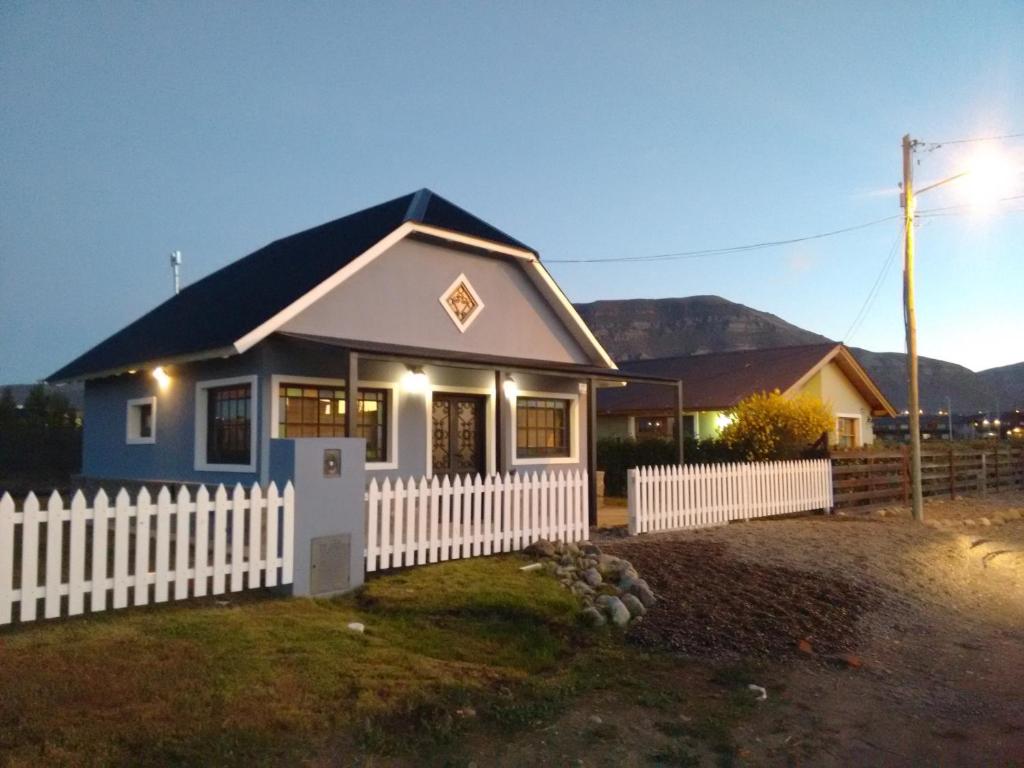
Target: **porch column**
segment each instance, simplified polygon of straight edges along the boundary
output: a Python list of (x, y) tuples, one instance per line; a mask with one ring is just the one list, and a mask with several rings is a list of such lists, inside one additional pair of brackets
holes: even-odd
[(683, 382), (680, 380), (676, 382), (676, 426), (678, 446), (678, 462), (681, 466), (684, 462), (684, 441), (685, 437), (684, 433), (683, 416)]
[(505, 372), (501, 369), (496, 369), (494, 373), (495, 390), (494, 409), (494, 432), (496, 444), (495, 449), (495, 470), (497, 475), (502, 475), (508, 467), (507, 450), (503, 436), (504, 413), (506, 405), (506, 398), (504, 392), (504, 380)]
[(597, 471), (596, 455), (597, 451), (597, 392), (596, 379), (590, 378), (587, 383), (587, 461), (588, 483), (589, 490), (588, 495), (588, 517), (590, 526), (596, 527), (598, 522)]
[(359, 356), (357, 352), (348, 349), (347, 354), (347, 370), (345, 394), (346, 409), (345, 414), (346, 437), (357, 437), (358, 383), (358, 370)]

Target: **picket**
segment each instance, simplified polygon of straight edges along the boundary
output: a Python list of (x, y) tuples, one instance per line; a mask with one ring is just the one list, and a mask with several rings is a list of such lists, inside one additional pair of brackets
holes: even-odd
[[(128, 607), (149, 604), (151, 585), (155, 603), (208, 594), (208, 578), (213, 574), (213, 594), (224, 592), (226, 573), (231, 573), (231, 590), (240, 589), (246, 573), (248, 588), (259, 587), (264, 573), (266, 586), (292, 583), (293, 564), (294, 488), (288, 482), (282, 495), (272, 483), (265, 492), (257, 485), (248, 491), (237, 485), (230, 503), (223, 485), (217, 489), (213, 506), (213, 559), (210, 563), (210, 495), (205, 487), (198, 488), (193, 505), (191, 493), (181, 486), (174, 499), (166, 486), (158, 491), (155, 510), (148, 489), (140, 489), (134, 506), (126, 489), (119, 489), (112, 506), (104, 490), (97, 492), (90, 507), (83, 492), (75, 492), (68, 506), (56, 491), (49, 496), (43, 511), (35, 493), (28, 494), (19, 513), (10, 494), (0, 496), (0, 626), (14, 621), (16, 603), (19, 622), (39, 619), (38, 602), (43, 598), (43, 619)], [(248, 550), (244, 549), (246, 510), (248, 514)], [(14, 569), (20, 569), (20, 588), (15, 589)], [(228, 531), (228, 504), (233, 516)], [(228, 533), (232, 555), (228, 559)], [(42, 543), (40, 528), (46, 526)], [(40, 543), (44, 559), (40, 562)]]
[(833, 503), (831, 466), (829, 460), (800, 460), (796, 461), (732, 464), (633, 468), (627, 473), (627, 495), (629, 530), (631, 534), (721, 525), (734, 520), (800, 512), (817, 509), (831, 509)]
[(588, 533), (587, 474), (577, 470), (571, 472), (537, 473), (455, 477), (454, 481), (446, 477), (439, 483), (437, 478), (391, 482), (387, 477), (381, 482), (371, 478), (365, 497), (367, 528), (365, 557), (367, 570), (371, 571), (520, 550), (541, 537), (581, 541)]

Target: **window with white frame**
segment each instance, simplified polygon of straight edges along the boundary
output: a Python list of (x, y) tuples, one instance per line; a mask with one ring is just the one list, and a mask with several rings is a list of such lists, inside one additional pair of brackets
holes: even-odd
[(571, 456), (571, 400), (565, 398), (547, 397), (521, 397), (516, 399), (516, 459), (564, 458)]
[(196, 470), (239, 471), (249, 472), (255, 471), (257, 426), (256, 405), (256, 376), (248, 376), (227, 379), (199, 382), (196, 386), (195, 414), (196, 418), (195, 444)]
[(126, 443), (131, 444), (151, 444), (156, 442), (156, 396), (144, 397), (127, 400), (126, 427)]

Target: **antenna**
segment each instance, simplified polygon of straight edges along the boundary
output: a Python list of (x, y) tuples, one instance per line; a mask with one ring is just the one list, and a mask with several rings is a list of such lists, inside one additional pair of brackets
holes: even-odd
[(180, 251), (173, 251), (170, 255), (170, 262), (173, 275), (174, 293), (177, 294), (180, 292), (180, 268), (182, 261), (182, 256)]

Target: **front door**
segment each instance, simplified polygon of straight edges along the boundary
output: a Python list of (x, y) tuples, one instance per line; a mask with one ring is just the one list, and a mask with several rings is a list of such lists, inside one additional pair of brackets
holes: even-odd
[(445, 476), (486, 474), (485, 425), (485, 397), (463, 394), (434, 392), (432, 398), (432, 466), (434, 475)]

